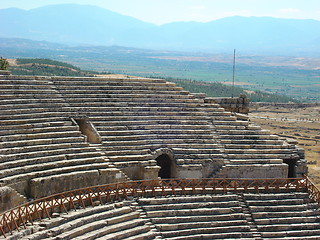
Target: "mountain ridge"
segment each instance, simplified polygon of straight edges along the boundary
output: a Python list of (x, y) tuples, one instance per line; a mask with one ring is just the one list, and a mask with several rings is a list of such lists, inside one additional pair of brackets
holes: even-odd
[(159, 25), (149, 23), (105, 9), (90, 5), (68, 4), (57, 4), (28, 10), (23, 10), (16, 8), (0, 9), (0, 21), (4, 23), (0, 33), (0, 37), (11, 38), (23, 38), (41, 41), (46, 41), (76, 45), (100, 45), (105, 46), (118, 45), (132, 47), (169, 50), (206, 51), (229, 51), (234, 48), (253, 53), (283, 54), (302, 53), (320, 53), (320, 43), (316, 40), (320, 39), (320, 21), (309, 19), (304, 20), (292, 19), (284, 19), (268, 17), (243, 17), (237, 16), (224, 18), (204, 23), (198, 22), (176, 22)]

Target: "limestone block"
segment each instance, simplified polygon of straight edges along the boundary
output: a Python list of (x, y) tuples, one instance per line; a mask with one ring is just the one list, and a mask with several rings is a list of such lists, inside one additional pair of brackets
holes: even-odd
[(9, 209), (13, 208), (26, 202), (27, 200), (26, 198), (13, 189), (9, 187), (0, 187), (0, 212), (3, 212)]
[(178, 167), (177, 165), (177, 170), (178, 178), (202, 178), (203, 176), (202, 170), (203, 172), (203, 170), (201, 165), (179, 165)]
[(142, 178), (146, 180), (149, 179), (157, 179), (158, 177), (159, 170), (162, 168), (158, 166), (147, 166), (145, 167), (144, 168), (144, 178)]
[(98, 170), (93, 170), (91, 171), (75, 172), (67, 174), (63, 174), (37, 178), (30, 180), (30, 196), (35, 199), (66, 191), (90, 186), (98, 185), (100, 177)]

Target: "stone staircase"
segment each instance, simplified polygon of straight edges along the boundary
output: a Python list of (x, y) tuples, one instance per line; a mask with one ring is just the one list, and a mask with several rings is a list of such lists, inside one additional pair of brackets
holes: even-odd
[(138, 200), (139, 205), (143, 208), (147, 216), (156, 227), (164, 239), (249, 239), (253, 239), (249, 226), (238, 200), (237, 199), (237, 195), (231, 194), (225, 195), (212, 195), (176, 197), (158, 198), (142, 198)]
[(292, 193), (280, 193), (268, 194), (264, 193), (258, 194), (244, 194), (244, 199), (249, 208), (258, 230), (260, 232), (263, 239), (320, 239), (320, 229), (319, 206), (318, 204), (310, 201), (308, 193), (290, 192)]
[(208, 110), (206, 110), (215, 128), (215, 134), (216, 134), (220, 144), (224, 147), (224, 156), (226, 164), (216, 171), (211, 174), (210, 177), (222, 178), (226, 177), (230, 178), (234, 177), (257, 178), (273, 178), (275, 175), (284, 177), (288, 177), (287, 165), (283, 163), (286, 160), (295, 162), (300, 158), (296, 148), (286, 142), (275, 135), (271, 135), (269, 131), (263, 130), (258, 126), (250, 123), (249, 118), (242, 115), (241, 116), (240, 120), (230, 112), (225, 111), (223, 108), (216, 106), (218, 104), (204, 103)]

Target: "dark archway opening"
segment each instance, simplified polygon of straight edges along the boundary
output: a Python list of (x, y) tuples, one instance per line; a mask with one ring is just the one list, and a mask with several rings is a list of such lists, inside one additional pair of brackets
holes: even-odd
[(172, 161), (168, 155), (164, 154), (162, 154), (156, 158), (157, 164), (157, 165), (161, 167), (160, 171), (159, 169), (158, 177), (165, 179), (167, 178), (171, 178), (171, 167)]
[(288, 166), (288, 178), (292, 178), (296, 177), (296, 170), (295, 172), (296, 166), (296, 161), (291, 159), (287, 160), (284, 160), (284, 164), (285, 162)]

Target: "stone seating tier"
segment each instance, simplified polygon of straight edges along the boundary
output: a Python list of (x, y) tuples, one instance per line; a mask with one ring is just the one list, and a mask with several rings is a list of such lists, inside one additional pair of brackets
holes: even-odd
[[(4, 178), (22, 174), (29, 177), (20, 177), (30, 182), (34, 178), (50, 178), (55, 168), (63, 170), (56, 174), (66, 174), (63, 169), (71, 169), (77, 172), (90, 170), (88, 162), (92, 161), (98, 165), (91, 170), (100, 170), (98, 164), (104, 169), (113, 163), (129, 174), (132, 167), (156, 167), (157, 150), (164, 149), (171, 151), (178, 168), (185, 169), (206, 169), (201, 173), (203, 177), (208, 177), (210, 172), (216, 172), (219, 164), (231, 162), (231, 166), (262, 165), (282, 166), (281, 160), (288, 159), (293, 156), (298, 159), (295, 149), (258, 127), (253, 125), (245, 118), (240, 118), (225, 110), (217, 104), (209, 104), (172, 83), (159, 79), (131, 78), (95, 78), (2, 76), (0, 80), (1, 97), (0, 112), (1, 154), (1, 160), (6, 167), (10, 166), (13, 170), (2, 173)], [(80, 126), (73, 126), (80, 119), (86, 119), (95, 129), (100, 140), (99, 144), (81, 145), (90, 139), (80, 133)], [(254, 151), (244, 145), (258, 146)], [(23, 164), (31, 164), (23, 170)], [(75, 155), (75, 159), (70, 159), (69, 155)], [(77, 158), (80, 165), (75, 168)], [(270, 149), (271, 144), (279, 146)], [(37, 173), (33, 176), (32, 169)], [(67, 148), (71, 149), (68, 153)]]
[[(26, 230), (15, 231), (12, 236), (8, 235), (8, 239), (27, 239), (31, 240), (50, 239), (157, 239), (163, 238), (168, 239), (266, 239), (316, 239), (320, 237), (319, 205), (311, 200), (307, 192), (295, 192), (293, 188), (289, 191), (284, 189), (280, 192), (258, 193), (235, 193), (229, 192), (206, 195), (201, 194), (181, 196), (146, 197), (134, 198), (109, 204), (101, 205), (97, 202), (95, 207), (82, 208), (76, 204), (77, 210), (65, 214), (56, 214), (52, 219), (48, 219), (26, 226)], [(252, 217), (251, 221), (248, 215)]]

